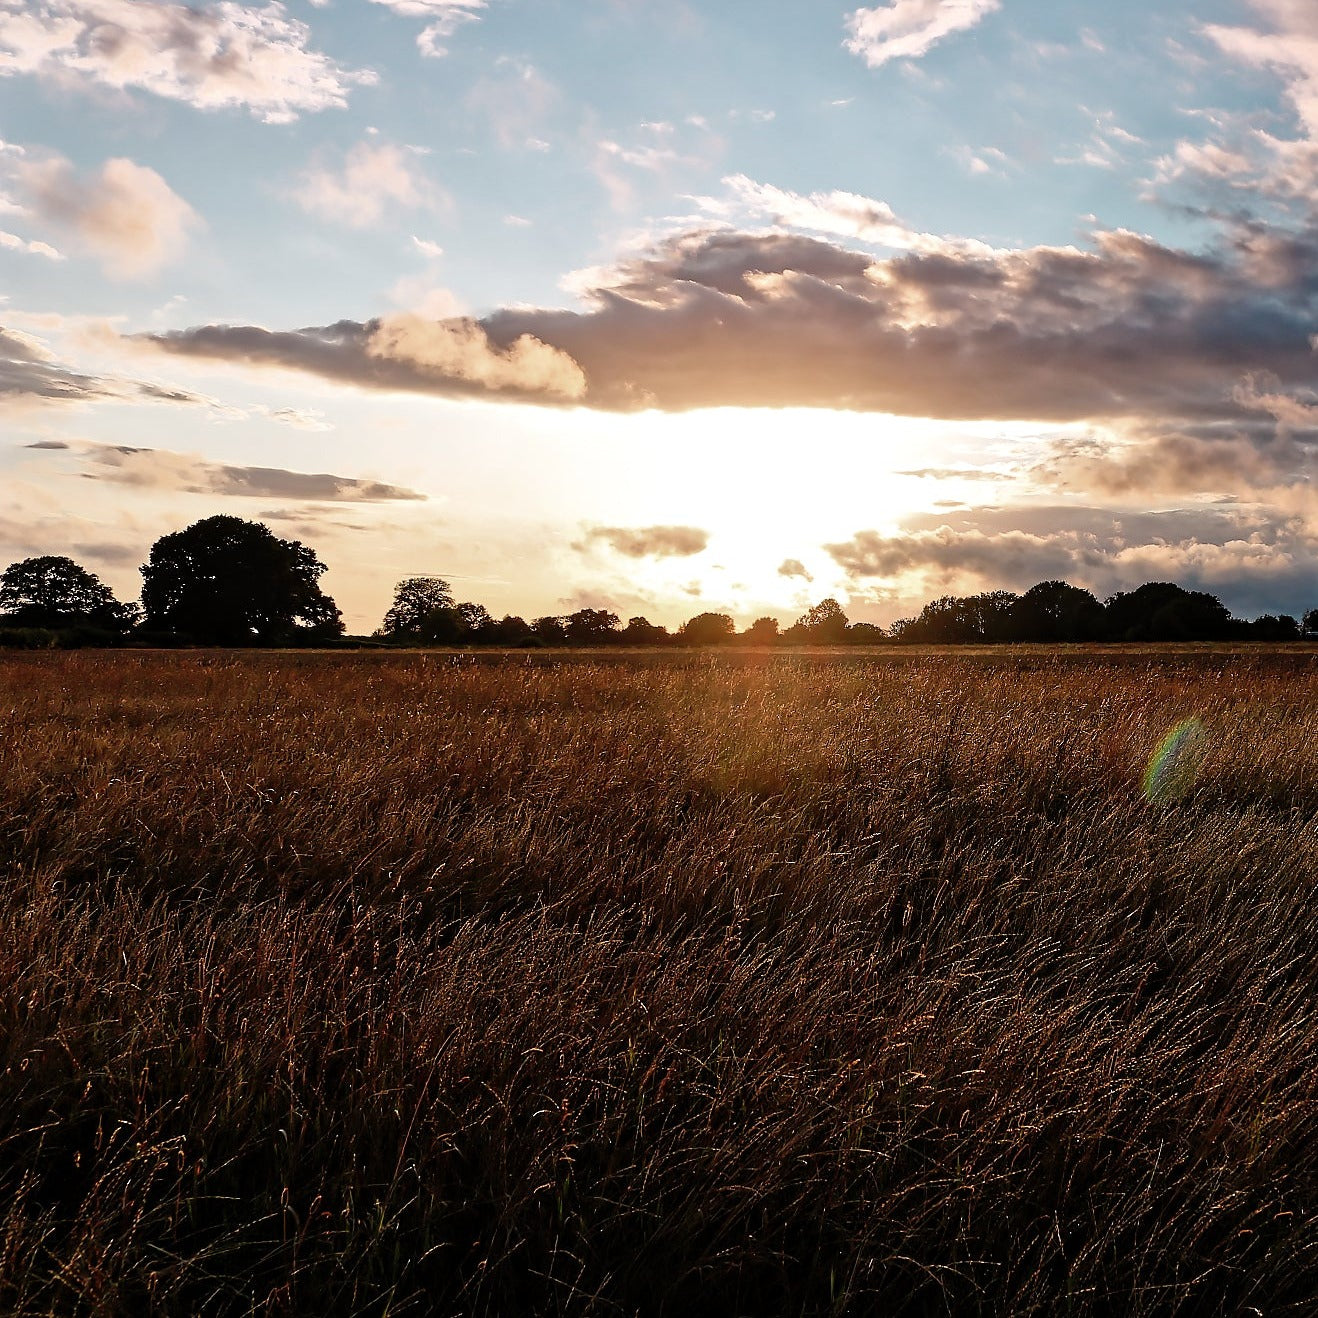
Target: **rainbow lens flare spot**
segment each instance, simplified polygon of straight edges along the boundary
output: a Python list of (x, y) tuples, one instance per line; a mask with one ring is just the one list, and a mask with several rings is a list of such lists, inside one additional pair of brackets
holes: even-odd
[(1153, 753), (1143, 774), (1143, 788), (1146, 799), (1152, 804), (1159, 805), (1181, 800), (1192, 790), (1198, 778), (1207, 749), (1208, 738), (1203, 723), (1197, 718), (1192, 717), (1179, 721), (1163, 739)]

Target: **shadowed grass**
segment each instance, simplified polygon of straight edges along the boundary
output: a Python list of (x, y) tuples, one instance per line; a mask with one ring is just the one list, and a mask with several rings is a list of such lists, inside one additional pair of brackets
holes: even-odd
[[(1318, 1292), (1318, 904), (1318, 668), (1305, 653), (1167, 653), (615, 658), (467, 663), (440, 656), (62, 654), (0, 659), (0, 1311), (25, 1314), (358, 1313), (1309, 1313)], [(1149, 807), (1139, 789), (1146, 757), (1178, 719), (1201, 719), (1209, 744), (1198, 786), (1176, 806)]]

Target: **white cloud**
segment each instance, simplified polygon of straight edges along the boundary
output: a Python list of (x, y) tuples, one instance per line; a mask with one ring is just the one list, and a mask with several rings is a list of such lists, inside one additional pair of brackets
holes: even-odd
[(156, 171), (125, 158), (110, 159), (95, 175), (79, 176), (69, 161), (56, 155), (43, 160), (23, 160), (14, 171), (30, 211), (72, 233), (82, 246), (98, 258), (111, 278), (128, 279), (151, 275), (185, 253), (190, 230), (200, 223), (198, 216)]
[(0, 76), (22, 73), (59, 78), (82, 77), (114, 89), (140, 89), (207, 110), (241, 106), (268, 123), (290, 122), (301, 112), (346, 106), (350, 88), (378, 81), (372, 71), (345, 69), (328, 56), (308, 48), (309, 29), (274, 2), (257, 8), (226, 0), (203, 7), (153, 0), (0, 0)]
[(440, 59), (449, 52), (443, 44), (464, 23), (477, 20), (486, 6), (487, 0), (372, 0), (373, 3), (384, 5), (400, 15), (423, 18), (430, 21), (417, 38), (417, 46), (423, 56)]
[(915, 230), (900, 220), (886, 202), (843, 191), (819, 192), (804, 195), (754, 181), (744, 175), (732, 175), (723, 180), (731, 195), (730, 203), (701, 198), (703, 208), (718, 215), (741, 214), (770, 219), (775, 225), (837, 235), (899, 250), (926, 253), (951, 251), (992, 256), (994, 248), (969, 239), (951, 239)]
[(976, 26), (982, 19), (1000, 9), (1002, 0), (893, 0), (883, 7), (857, 9), (847, 18), (847, 27), (851, 35), (845, 44), (850, 51), (863, 57), (870, 67), (878, 67), (892, 59), (920, 57), (944, 37)]
[(336, 168), (314, 167), (306, 171), (294, 196), (304, 209), (323, 218), (355, 228), (367, 228), (378, 224), (388, 212), (398, 209), (434, 209), (444, 204), (443, 194), (415, 168), (415, 153), (395, 145), (363, 142), (349, 150), (341, 166)]
[(0, 248), (24, 252), (28, 254), (44, 256), (48, 259), (57, 261), (64, 259), (62, 253), (48, 243), (38, 240), (26, 240), (17, 235), (4, 231), (0, 231)]

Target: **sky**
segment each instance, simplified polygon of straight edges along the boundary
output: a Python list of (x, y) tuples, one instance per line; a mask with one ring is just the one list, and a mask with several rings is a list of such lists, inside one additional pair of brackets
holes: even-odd
[(533, 617), (595, 606), (673, 626), (702, 610), (790, 621), (834, 595), (853, 619), (887, 623), (938, 597), (1066, 579), (1104, 596), (1154, 579), (1214, 592), (1242, 617), (1318, 606), (1318, 19), (1314, 0), (905, 0), (860, 7), (823, 0), (193, 0), (0, 0), (0, 564), (42, 553), (71, 555), (129, 600), (154, 539), (218, 512), (250, 518), (315, 549), (351, 632), (377, 628), (401, 577), (436, 574), (495, 613)]

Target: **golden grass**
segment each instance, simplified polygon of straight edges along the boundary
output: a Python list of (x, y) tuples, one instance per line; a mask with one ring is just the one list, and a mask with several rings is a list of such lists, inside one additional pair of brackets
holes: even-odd
[[(1318, 666), (1307, 650), (1110, 652), (498, 656), (77, 653), (0, 657), (0, 1308), (6, 1313), (1192, 1314), (1312, 1312), (1318, 1293)], [(1176, 806), (1149, 807), (1139, 789), (1146, 757), (1177, 719), (1202, 719), (1211, 741), (1197, 788)]]

